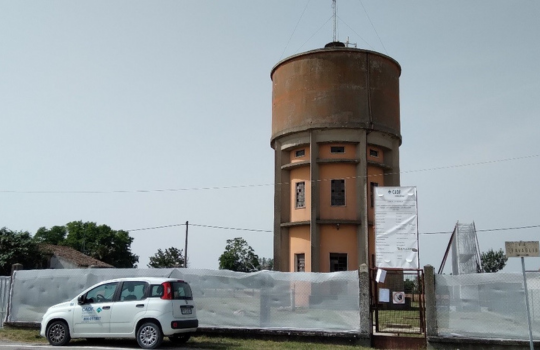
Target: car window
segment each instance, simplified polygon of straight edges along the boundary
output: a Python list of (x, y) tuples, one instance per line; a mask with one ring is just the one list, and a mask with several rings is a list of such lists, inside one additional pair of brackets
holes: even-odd
[(86, 293), (86, 298), (87, 302), (92, 303), (96, 303), (109, 302), (113, 300), (114, 295), (118, 282), (110, 283), (100, 285), (92, 289)]
[(184, 282), (172, 282), (173, 298), (173, 299), (177, 299), (192, 300), (192, 292), (190, 287), (188, 283)]
[(121, 292), (120, 297), (120, 301), (141, 300), (145, 298), (145, 295), (147, 284), (146, 282), (138, 281), (129, 281), (123, 283)]
[(152, 285), (150, 291), (150, 297), (162, 297), (163, 295), (163, 286), (161, 285)]

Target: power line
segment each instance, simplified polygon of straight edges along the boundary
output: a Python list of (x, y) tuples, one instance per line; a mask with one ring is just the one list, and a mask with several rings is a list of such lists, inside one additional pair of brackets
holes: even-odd
[[(531, 225), (529, 226), (523, 226), (513, 227), (503, 228), (483, 229), (479, 229), (475, 231), (477, 232), (486, 232), (501, 231), (514, 230), (525, 229), (536, 228), (540, 227), (540, 225)], [(424, 235), (437, 234), (450, 234), (454, 231), (441, 231), (437, 232), (433, 232), (419, 233)]]
[(350, 26), (340, 17), (338, 16), (339, 19), (362, 40), (368, 46), (372, 49), (375, 50), (372, 45), (371, 45), (359, 34)]
[[(270, 230), (243, 228), (230, 227), (222, 226), (209, 225), (201, 224), (196, 224), (190, 223), (189, 226), (217, 229), (232, 230), (238, 231), (261, 232), (274, 232)], [(129, 232), (140, 231), (151, 230), (167, 228), (183, 226), (187, 225), (184, 223), (180, 223), (182, 224), (175, 224), (167, 225), (142, 228), (133, 229), (125, 230)]]
[[(190, 223), (189, 225), (191, 226), (207, 228), (229, 230), (239, 231), (258, 232), (272, 233), (272, 230), (255, 229), (245, 228), (231, 227), (211, 225), (199, 224), (194, 224)], [(515, 230), (536, 228), (540, 227), (540, 225), (530, 225), (528, 226), (519, 226), (515, 227), (499, 228), (485, 229), (475, 230), (478, 232), (487, 232), (500, 231)], [(174, 227), (183, 226), (187, 225), (185, 223), (176, 224), (150, 227), (145, 228), (141, 228), (126, 230), (130, 232), (160, 229)], [(426, 232), (418, 233), (421, 235), (448, 234), (450, 234), (454, 231), (438, 231), (436, 232)]]
[(285, 52), (288, 47), (293, 36), (296, 31), (297, 28), (311, 0), (308, 0), (300, 17), (285, 47), (279, 59), (280, 60), (281, 60)]
[(388, 54), (388, 53), (377, 31), (371, 20), (369, 15), (366, 9), (363, 4), (362, 0), (359, 0), (362, 7), (368, 19), (371, 24), (371, 25), (375, 32), (386, 54)]
[(328, 22), (334, 17), (332, 16), (330, 16), (326, 22), (318, 29), (314, 32), (312, 36), (301, 45), (297, 50), (297, 52), (299, 52), (305, 44), (311, 40)]
[(271, 230), (254, 229), (242, 228), (227, 227), (219, 226), (206, 225), (198, 224), (189, 224), (192, 226), (202, 227), (206, 228), (221, 229), (230, 230), (241, 231), (260, 232), (274, 232)]
[(131, 229), (125, 231), (131, 232), (138, 231), (152, 230), (174, 227), (185, 226), (186, 224), (184, 223), (182, 224), (174, 224), (170, 225), (158, 226), (143, 228)]
[[(122, 194), (139, 193), (176, 192), (206, 190), (237, 189), (242, 188), (265, 187), (271, 186), (290, 185), (289, 181), (280, 183), (254, 184), (241, 185), (221, 186), (195, 187), (178, 188), (164, 189), (149, 189), (127, 190), (122, 190), (102, 191), (98, 190), (84, 191), (42, 191), (44, 190), (32, 191), (0, 190), (0, 193), (10, 194)], [(503, 162), (513, 161), (540, 157), (540, 154), (495, 160), (446, 166), (405, 171), (395, 172), (387, 172), (379, 174), (346, 177), (343, 179), (349, 179), (366, 178), (379, 177), (387, 175), (400, 174), (404, 174), (433, 171), (460, 168), (472, 166), (492, 164)], [(317, 182), (328, 181), (332, 179), (318, 179)]]

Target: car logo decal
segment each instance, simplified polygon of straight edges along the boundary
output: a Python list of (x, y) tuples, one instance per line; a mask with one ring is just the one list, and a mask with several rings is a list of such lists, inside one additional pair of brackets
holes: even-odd
[(102, 311), (101, 307), (99, 307), (95, 310), (99, 313)]

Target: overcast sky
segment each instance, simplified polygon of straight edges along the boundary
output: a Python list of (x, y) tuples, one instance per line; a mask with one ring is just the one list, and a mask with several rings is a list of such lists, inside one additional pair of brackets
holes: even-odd
[[(270, 147), (271, 119), (271, 69), (278, 61), (293, 54), (320, 48), (332, 40), (331, 0), (229, 1), (93, 1), (0, 1), (0, 226), (34, 233), (41, 226), (63, 225), (74, 220), (90, 221), (126, 230), (190, 223), (188, 255), (192, 267), (216, 269), (227, 239), (244, 237), (260, 257), (272, 257), (273, 197), (273, 151)], [(452, 230), (456, 222), (475, 222), (478, 230), (540, 225), (540, 142), (537, 135), (540, 130), (540, 2), (531, 0), (501, 1), (410, 1), (338, 0), (338, 40), (357, 43), (359, 48), (385, 53), (401, 63), (400, 94), (403, 144), (400, 149), (401, 185), (417, 187), (419, 201), (420, 263), (439, 266), (450, 234), (426, 234)], [(140, 256), (139, 267), (145, 267), (158, 248), (184, 247), (185, 225), (160, 229), (132, 231), (134, 253)], [(540, 227), (478, 232), (481, 250), (504, 248), (504, 241), (540, 240)], [(210, 228), (190, 224), (264, 230), (256, 232)], [(540, 258), (526, 259), (527, 269), (540, 269)], [(505, 271), (520, 271), (520, 259), (512, 259)]]

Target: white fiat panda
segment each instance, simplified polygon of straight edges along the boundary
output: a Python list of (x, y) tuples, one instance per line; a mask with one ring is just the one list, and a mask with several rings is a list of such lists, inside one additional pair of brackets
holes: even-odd
[(60, 346), (67, 344), (71, 338), (135, 338), (142, 349), (154, 349), (161, 344), (164, 336), (169, 338), (173, 342), (179, 344), (185, 343), (197, 329), (198, 321), (192, 295), (191, 289), (188, 283), (181, 280), (165, 278), (136, 277), (138, 278), (124, 278), (105, 281), (97, 284), (84, 291), (70, 301), (51, 306), (43, 316), (40, 335), (46, 337), (51, 345)]

